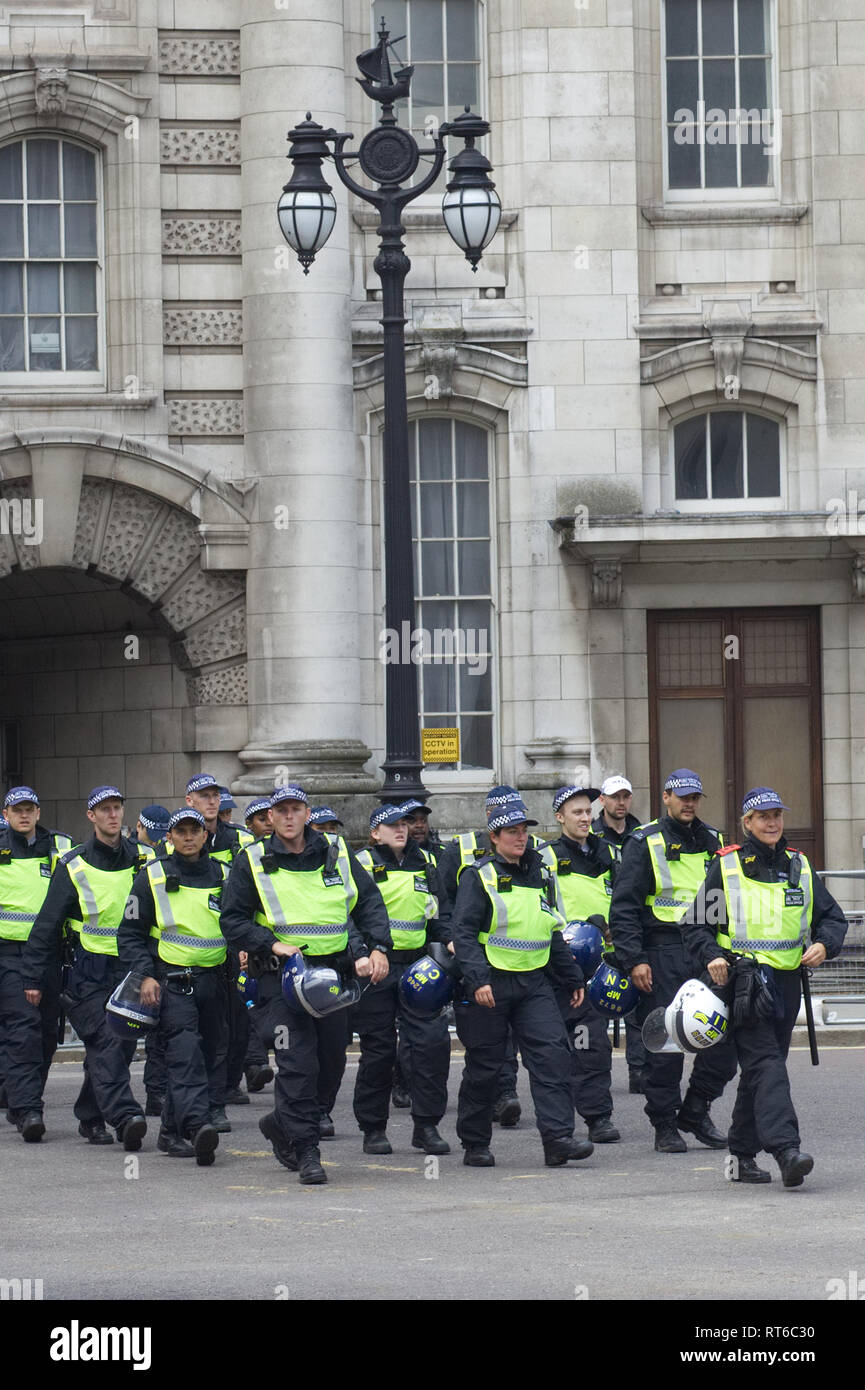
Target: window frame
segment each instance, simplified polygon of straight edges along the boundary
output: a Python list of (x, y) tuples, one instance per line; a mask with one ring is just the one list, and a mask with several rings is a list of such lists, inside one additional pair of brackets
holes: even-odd
[[(684, 514), (731, 511), (756, 513), (787, 510), (788, 483), (786, 422), (769, 412), (740, 402), (723, 402), (670, 419), (668, 427), (669, 437), (668, 455), (671, 496), (671, 507)], [(683, 499), (676, 496), (676, 444), (675, 435), (677, 427), (691, 420), (702, 418), (706, 420), (707, 437), (709, 429), (708, 421), (710, 416), (719, 413), (736, 413), (745, 416), (751, 414), (770, 421), (778, 429), (779, 445), (779, 495), (768, 497), (742, 497)], [(711, 486), (711, 462), (707, 439), (707, 491)], [(747, 426), (743, 425), (745, 472), (747, 478)]]
[[(88, 391), (106, 388), (107, 366), (105, 231), (105, 186), (104, 149), (67, 131), (38, 130), (15, 132), (13, 138), (0, 140), (0, 149), (34, 139), (53, 140), (60, 146), (65, 142), (86, 150), (95, 159), (96, 253), (92, 258), (77, 257), (33, 258), (2, 257), (4, 261), (23, 265), (26, 280), (27, 267), (32, 264), (46, 263), (63, 265), (80, 263), (94, 264), (96, 268), (96, 304), (98, 369), (91, 371), (48, 370), (0, 371), (0, 387), (7, 389), (27, 388), (35, 394), (42, 392), (56, 393), (58, 389)], [(22, 207), (27, 207), (26, 179), (22, 186)], [(65, 306), (60, 305), (61, 335), (66, 317)], [(57, 200), (62, 210), (66, 200)], [(58, 158), (62, 166), (62, 148)], [(2, 198), (2, 202), (18, 202)], [(25, 313), (25, 325), (30, 320)]]
[[(775, 146), (770, 156), (772, 168), (770, 180), (764, 185), (756, 187), (727, 186), (716, 188), (674, 188), (670, 187), (668, 128), (672, 118), (668, 112), (667, 58), (666, 43), (666, 1), (661, 5), (659, 37), (660, 43), (661, 124), (661, 161), (663, 185), (663, 199), (665, 204), (712, 203), (720, 204), (736, 202), (781, 203), (781, 153), (783, 134), (780, 143), (775, 132)], [(779, 100), (779, 33), (777, 0), (768, 0), (769, 9), (770, 59), (770, 102), (773, 115), (783, 122)], [(702, 90), (701, 24), (698, 19), (698, 68)], [(739, 83), (739, 56), (735, 60), (735, 75), (737, 90)], [(738, 0), (735, 11), (738, 16)]]
[[(446, 768), (424, 767), (423, 780), (431, 789), (452, 790), (488, 785), (500, 760), (500, 690), (498, 620), (499, 608), (495, 470), (496, 464), (496, 432), (488, 423), (470, 418), (463, 413), (437, 410), (410, 415), (409, 428), (417, 441), (417, 426), (427, 420), (438, 419), (447, 421), (451, 426), (451, 457), (453, 461), (453, 425), (457, 422), (480, 430), (486, 437), (488, 471), (490, 590), (488, 599), (490, 616), (488, 642), (491, 683), (491, 749), (493, 762), (491, 766)], [(421, 616), (418, 605), (440, 601), (455, 604), (468, 600), (457, 595), (438, 599), (435, 595), (420, 596), (413, 596), (413, 623), (418, 627)], [(419, 729), (426, 727), (423, 703), (423, 663), (418, 668)], [(385, 567), (384, 529), (382, 524), (380, 544), (380, 578), (383, 587)], [(457, 677), (457, 724), (462, 734), (461, 717), (472, 717), (473, 711), (460, 712)], [(411, 494), (419, 521), (419, 503), (413, 478), (410, 482)], [(379, 494), (383, 512), (383, 475), (379, 482)], [(456, 481), (452, 476), (451, 485), (454, 504)], [(412, 556), (420, 538), (412, 540)], [(381, 456), (382, 433), (379, 438), (379, 460)], [(456, 543), (459, 538), (455, 535), (451, 542)]]
[[(478, 103), (472, 110), (482, 115), (489, 110), (489, 77), (487, 15), (487, 0), (473, 0), (477, 14), (478, 52)], [(437, 184), (416, 199), (414, 205), (417, 210), (440, 206), (448, 176), (448, 160), (460, 152), (455, 146), (447, 153), (439, 179), (444, 181), (441, 185)], [(429, 167), (423, 158), (426, 151), (423, 134), (418, 135), (410, 126), (401, 126), (417, 137), (421, 152), (421, 160), (414, 178), (405, 182), (409, 186), (422, 177)], [(371, 43), (376, 43), (374, 11), (376, 0), (369, 0)], [(486, 136), (476, 142), (477, 149), (489, 157), (488, 144), (492, 136)], [(446, 68), (448, 60), (443, 57), (442, 62)], [(401, 114), (397, 111), (398, 123)]]

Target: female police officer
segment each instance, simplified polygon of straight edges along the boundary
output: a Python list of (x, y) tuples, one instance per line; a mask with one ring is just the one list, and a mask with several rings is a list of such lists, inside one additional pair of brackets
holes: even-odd
[[(742, 1072), (729, 1132), (730, 1176), (734, 1181), (757, 1183), (770, 1182), (770, 1174), (756, 1166), (755, 1155), (760, 1148), (775, 1156), (785, 1187), (799, 1186), (814, 1165), (811, 1155), (800, 1152), (799, 1130), (785, 1063), (800, 1003), (800, 966), (816, 966), (839, 953), (848, 927), (842, 910), (814, 874), (805, 855), (789, 847), (783, 833), (783, 805), (775, 790), (761, 786), (747, 793), (742, 806), (743, 844), (719, 851), (683, 924), (686, 944), (719, 987), (728, 983), (730, 963), (735, 963), (737, 976), (733, 1040)], [(743, 956), (755, 959), (760, 971), (742, 965)]]
[(547, 964), (570, 992), (572, 1008), (583, 1003), (583, 977), (561, 935), (565, 920), (556, 909), (555, 883), (537, 851), (528, 846), (528, 810), (520, 800), (509, 802), (487, 822), (493, 851), (489, 858), (465, 868), (461, 874), (452, 924), (455, 953), (464, 978), (464, 996), (454, 1004), (457, 1032), (466, 1049), (465, 1068), (459, 1094), (457, 1131), (465, 1150), (466, 1166), (494, 1166), (494, 1159), (489, 1150), (496, 1085), (511, 1024), (527, 1070), (547, 1167), (590, 1156), (593, 1144), (573, 1139), (574, 1111), (570, 1085), (571, 1061), (565, 1029), (547, 972)]

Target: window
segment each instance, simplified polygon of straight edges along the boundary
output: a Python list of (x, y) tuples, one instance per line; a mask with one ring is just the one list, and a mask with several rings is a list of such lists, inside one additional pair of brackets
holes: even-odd
[(13, 373), (31, 385), (41, 374), (62, 373), (64, 382), (93, 382), (100, 370), (98, 309), (99, 281), (98, 163), (94, 151), (66, 139), (31, 137), (0, 147), (0, 370), (9, 384)]
[(493, 759), (492, 560), (490, 513), (489, 436), (485, 430), (454, 419), (427, 417), (410, 424), (410, 462), (415, 571), (416, 621), (423, 634), (423, 656), (418, 666), (422, 723), (425, 728), (458, 728), (460, 735), (460, 763), (431, 765), (434, 770), (492, 769)]
[(777, 422), (749, 412), (717, 410), (686, 420), (676, 425), (674, 430), (675, 496), (677, 501), (736, 499), (780, 499), (781, 493), (780, 431)]
[(667, 152), (667, 188), (677, 197), (712, 198), (736, 189), (740, 195), (765, 198), (776, 182), (777, 146), (781, 136), (781, 118), (773, 99), (771, 0), (666, 0), (664, 10), (665, 116)]
[(430, 132), (443, 122), (455, 120), (468, 104), (476, 114), (479, 110), (481, 78), (478, 0), (375, 0), (373, 7), (373, 32), (376, 36), (383, 17), (392, 41), (398, 40), (391, 56), (391, 66), (395, 71), (398, 64), (415, 66), (409, 99), (397, 103), (395, 109), (399, 123), (410, 130), (423, 148), (429, 143)]

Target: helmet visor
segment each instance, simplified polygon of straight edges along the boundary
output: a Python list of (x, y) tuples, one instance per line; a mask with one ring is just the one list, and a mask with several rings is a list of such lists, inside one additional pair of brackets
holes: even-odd
[(648, 1015), (642, 1026), (642, 1039), (646, 1048), (653, 1053), (681, 1053), (682, 1049), (668, 1037), (665, 1018), (666, 1010), (662, 1007), (654, 1010)]

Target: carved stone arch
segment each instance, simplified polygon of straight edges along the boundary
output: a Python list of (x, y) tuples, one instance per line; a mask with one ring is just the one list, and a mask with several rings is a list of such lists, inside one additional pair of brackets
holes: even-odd
[(60, 67), (35, 67), (0, 76), (0, 141), (13, 135), (49, 129), (55, 132), (81, 136), (100, 146), (107, 146), (109, 135), (116, 137), (129, 130), (129, 117), (143, 117), (151, 98), (139, 96), (93, 73), (79, 72)]
[[(172, 470), (149, 449), (146, 459), (129, 452), (130, 442), (96, 436), (84, 441), (49, 439), (64, 432), (53, 430), (0, 438), (0, 506), (5, 504), (0, 539), (0, 576), (41, 567), (79, 569), (140, 600), (152, 618), (171, 638), (173, 660), (186, 673), (190, 706), (247, 704), (245, 594), (244, 569), (204, 568), (207, 524), (202, 524), (202, 511), (220, 514), (224, 519), (210, 524), (242, 530), (246, 519), (207, 475), (182, 478), (177, 459)], [(29, 526), (16, 526), (16, 520), (29, 518)]]

